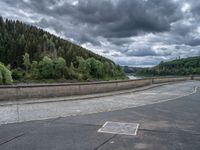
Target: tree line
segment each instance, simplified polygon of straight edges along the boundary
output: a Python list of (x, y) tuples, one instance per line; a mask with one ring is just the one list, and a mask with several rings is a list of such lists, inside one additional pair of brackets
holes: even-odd
[(200, 75), (200, 56), (196, 57), (192, 57), (180, 59), (178, 59), (171, 61), (166, 62), (162, 62), (158, 65), (154, 67), (150, 68), (143, 69), (137, 72), (137, 75), (148, 76), (158, 76), (175, 75)]
[(36, 60), (30, 61), (30, 57), (28, 53), (23, 54), (23, 63), (24, 69), (20, 68), (13, 69), (12, 72), (12, 76), (14, 80), (18, 80), (26, 78), (29, 79), (35, 79), (39, 80), (44, 79), (61, 79), (74, 80), (83, 81), (96, 79), (99, 80), (120, 79), (126, 78), (125, 77), (125, 75), (120, 66), (117, 66), (113, 64), (111, 65), (107, 62), (102, 62), (93, 58), (93, 57), (86, 59), (82, 57), (76, 57), (78, 63), (76, 67), (73, 63), (68, 67), (64, 58), (60, 57), (54, 58), (53, 59), (47, 56), (44, 56), (41, 60), (37, 61)]

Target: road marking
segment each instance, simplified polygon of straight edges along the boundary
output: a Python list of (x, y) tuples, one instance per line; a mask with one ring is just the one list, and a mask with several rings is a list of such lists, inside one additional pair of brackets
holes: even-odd
[(135, 136), (137, 135), (138, 127), (139, 129), (139, 124), (137, 123), (133, 123), (117, 122), (108, 121), (102, 126), (103, 127), (99, 129), (98, 132), (103, 133), (117, 134), (126, 135), (130, 135)]

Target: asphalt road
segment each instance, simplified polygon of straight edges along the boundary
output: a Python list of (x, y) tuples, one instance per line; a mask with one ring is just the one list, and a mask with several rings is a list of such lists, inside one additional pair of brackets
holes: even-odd
[[(194, 93), (190, 94), (194, 87), (200, 87), (200, 82), (196, 81), (191, 82), (187, 82), (164, 86), (149, 90), (143, 91), (143, 93), (132, 93), (132, 97), (128, 96), (129, 100), (133, 99), (132, 103), (143, 100), (142, 105), (134, 105), (123, 107), (119, 110), (111, 111), (107, 112), (106, 109), (99, 113), (89, 114), (85, 111), (82, 115), (78, 114), (76, 116), (70, 116), (62, 118), (51, 119), (40, 121), (33, 121), (15, 124), (0, 125), (0, 150), (144, 150), (200, 150), (200, 93), (199, 89)], [(116, 134), (102, 133), (97, 132), (106, 121), (126, 122), (133, 123), (139, 123), (139, 128), (136, 136), (120, 135)], [(114, 97), (119, 98), (127, 100), (126, 95), (121, 95), (121, 97)], [(113, 99), (113, 97), (111, 98), (106, 97), (106, 99)], [(152, 102), (148, 103), (147, 98)]]

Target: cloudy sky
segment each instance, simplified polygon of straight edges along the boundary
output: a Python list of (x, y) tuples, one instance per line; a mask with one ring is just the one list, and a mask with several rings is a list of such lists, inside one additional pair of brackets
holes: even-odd
[(184, 57), (200, 55), (200, 1), (196, 0), (0, 0), (0, 15), (5, 18), (16, 19), (35, 25), (61, 37), (83, 46), (99, 54), (109, 58), (121, 65), (138, 66), (146, 67), (155, 65), (162, 61), (170, 60), (180, 56)]

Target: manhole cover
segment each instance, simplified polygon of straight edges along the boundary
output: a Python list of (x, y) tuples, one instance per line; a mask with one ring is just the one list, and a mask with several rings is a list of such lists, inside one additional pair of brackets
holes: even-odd
[(102, 127), (102, 128), (99, 129), (98, 132), (107, 133), (116, 134), (131, 135), (137, 135), (137, 131), (139, 126), (139, 124), (135, 123), (130, 123), (114, 122), (109, 121), (105, 123)]

